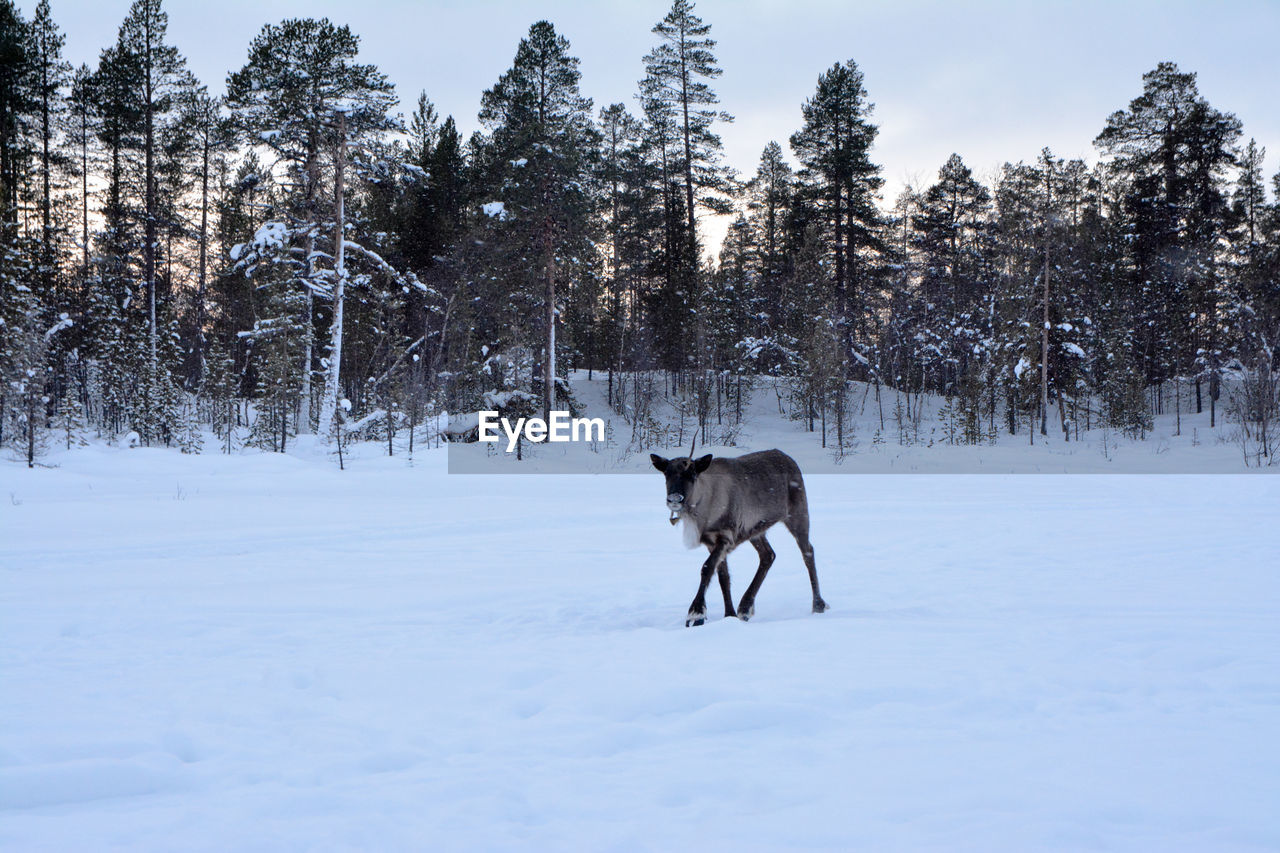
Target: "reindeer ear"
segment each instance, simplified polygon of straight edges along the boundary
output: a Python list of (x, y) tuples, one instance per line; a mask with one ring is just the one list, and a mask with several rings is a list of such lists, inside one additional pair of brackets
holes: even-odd
[(651, 461), (654, 467), (661, 472), (665, 473), (668, 465), (669, 460), (655, 454), (650, 454)]
[(696, 473), (700, 473), (706, 470), (712, 460), (713, 457), (710, 453), (694, 461), (694, 469)]

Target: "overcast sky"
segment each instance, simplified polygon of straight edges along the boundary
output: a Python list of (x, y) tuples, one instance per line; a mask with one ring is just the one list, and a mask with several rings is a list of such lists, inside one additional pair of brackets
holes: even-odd
[[(1033, 160), (1046, 144), (1059, 156), (1097, 158), (1091, 144), (1109, 114), (1141, 93), (1141, 75), (1165, 59), (1197, 73), (1200, 89), (1214, 107), (1239, 115), (1245, 132), (1267, 147), (1267, 179), (1280, 168), (1280, 0), (1040, 0), (969, 2), (790, 0), (697, 0), (696, 11), (712, 28), (723, 76), (713, 85), (736, 123), (721, 128), (727, 162), (749, 177), (770, 139), (784, 144), (801, 122), (800, 104), (813, 93), (818, 75), (835, 63), (853, 58), (863, 70), (880, 133), (872, 159), (883, 166), (888, 203), (909, 180), (928, 185), (950, 153), (958, 152), (980, 177), (987, 177), (1005, 161)], [(669, 9), (669, 0), (614, 2), (456, 0), (169, 0), (169, 36), (210, 91), (221, 93), (227, 73), (244, 65), (249, 42), (263, 25), (291, 17), (325, 17), (351, 26), (362, 39), (362, 60), (377, 64), (397, 86), (406, 114), (424, 89), (443, 115), (452, 114), (465, 134), (475, 129), (480, 96), (509, 67), (518, 41), (537, 19), (550, 19), (581, 60), (582, 89), (600, 107), (619, 100), (637, 112), (634, 96), (644, 55), (655, 42), (650, 29)], [(74, 63), (95, 64), (99, 51), (113, 41), (131, 0), (51, 0), (55, 18), (67, 36), (66, 57)], [(37, 0), (19, 0), (28, 18)]]

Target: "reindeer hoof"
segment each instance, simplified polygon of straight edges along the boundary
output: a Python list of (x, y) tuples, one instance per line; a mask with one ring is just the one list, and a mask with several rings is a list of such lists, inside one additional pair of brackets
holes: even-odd
[(821, 613), (825, 612), (828, 606), (822, 599), (816, 599), (813, 604), (813, 613)]
[(745, 608), (739, 607), (737, 615), (740, 620), (745, 622), (754, 617), (754, 605)]
[(696, 627), (705, 624), (706, 620), (705, 613), (698, 613), (690, 611), (686, 623), (686, 627)]

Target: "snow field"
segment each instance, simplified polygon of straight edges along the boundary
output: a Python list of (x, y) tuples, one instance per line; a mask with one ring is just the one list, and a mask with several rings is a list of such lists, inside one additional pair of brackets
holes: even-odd
[[(1273, 477), (808, 476), (816, 558), (829, 613), (810, 615), (808, 582), (794, 542), (780, 527), (770, 538), (778, 555), (749, 624), (723, 619), (714, 583), (706, 627), (683, 628), (703, 551), (686, 551), (666, 518), (660, 476), (445, 476), (443, 450), (420, 455), (413, 464), (361, 447), (346, 473), (302, 447), (301, 455), (181, 456), (171, 451), (94, 448), (55, 456), (56, 470), (0, 469), (0, 848), (8, 850), (390, 850), (589, 849), (1260, 850), (1280, 848), (1280, 583), (1275, 566), (1280, 488)], [(755, 570), (753, 550), (729, 557), (736, 599)]]

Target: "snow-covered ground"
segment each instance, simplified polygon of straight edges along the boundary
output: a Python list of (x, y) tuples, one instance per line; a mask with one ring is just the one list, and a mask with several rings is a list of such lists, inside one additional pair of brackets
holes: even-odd
[[(442, 450), (389, 459), (365, 445), (344, 473), (304, 443), (295, 455), (184, 456), (167, 450), (96, 447), (51, 455), (44, 470), (0, 462), (0, 848), (7, 851), (576, 850), (768, 849), (897, 850), (1277, 850), (1280, 846), (1280, 479), (1250, 476), (808, 476), (818, 568), (830, 613), (812, 616), (803, 564), (782, 529), (772, 536), (778, 556), (750, 624), (717, 618), (696, 630), (682, 627), (701, 559), (667, 523), (660, 476), (449, 476)], [(755, 567), (749, 548), (730, 559), (737, 596)]]

